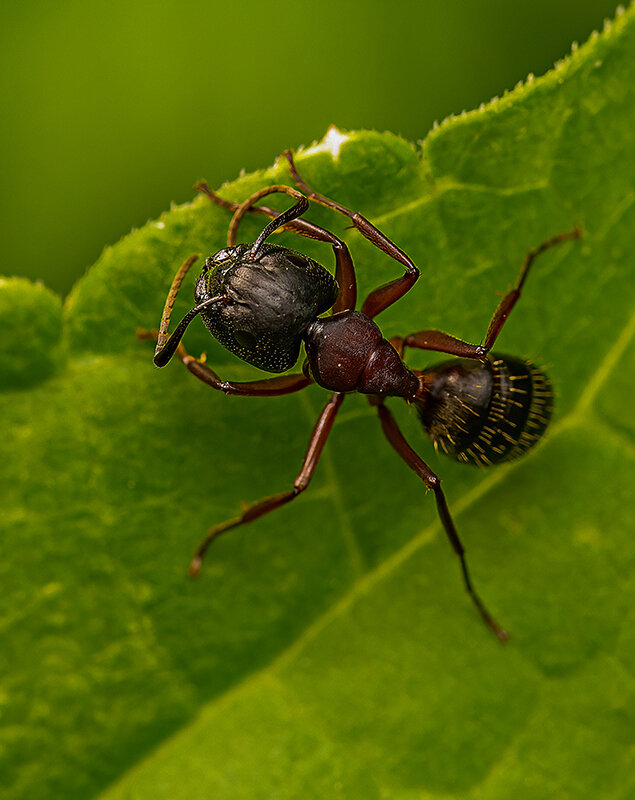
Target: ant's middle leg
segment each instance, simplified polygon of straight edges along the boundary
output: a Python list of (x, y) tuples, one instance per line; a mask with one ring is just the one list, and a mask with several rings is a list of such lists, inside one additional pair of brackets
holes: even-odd
[(337, 413), (345, 397), (344, 393), (334, 393), (329, 400), (322, 411), (313, 429), (300, 471), (294, 482), (293, 488), (285, 492), (273, 495), (252, 504), (246, 508), (240, 516), (231, 519), (210, 528), (196, 550), (188, 571), (191, 576), (195, 577), (199, 574), (204, 556), (212, 543), (217, 537), (236, 527), (250, 522), (290, 502), (307, 488), (312, 478), (322, 451), (333, 425)]
[(391, 341), (401, 356), (406, 347), (442, 352), (461, 358), (470, 358), (484, 360), (494, 344), (512, 310), (521, 295), (522, 289), (535, 258), (547, 250), (565, 241), (580, 238), (582, 229), (577, 227), (572, 230), (555, 236), (529, 251), (524, 258), (520, 273), (514, 288), (504, 295), (491, 318), (483, 345), (474, 345), (436, 329), (424, 330), (409, 335), (403, 338), (397, 337)]
[(363, 303), (361, 311), (369, 317), (372, 318), (404, 296), (412, 287), (419, 276), (419, 270), (406, 253), (393, 242), (363, 216), (316, 192), (303, 180), (299, 174), (291, 151), (287, 150), (283, 154), (289, 163), (290, 173), (298, 187), (312, 200), (349, 218), (355, 227), (368, 241), (405, 267), (405, 272), (402, 276), (379, 287), (370, 293)]

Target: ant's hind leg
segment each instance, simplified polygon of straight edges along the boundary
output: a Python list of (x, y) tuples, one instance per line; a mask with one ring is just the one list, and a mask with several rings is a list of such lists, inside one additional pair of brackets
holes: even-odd
[(426, 487), (434, 492), (439, 516), (445, 532), (460, 562), (464, 585), (472, 601), (484, 622), (500, 641), (506, 641), (509, 637), (508, 632), (498, 624), (487, 609), (474, 588), (465, 557), (465, 551), (460, 540), (450, 513), (441, 485), (440, 479), (415, 452), (406, 441), (389, 409), (378, 399), (371, 399), (371, 404), (376, 406), (383, 432), (391, 445), (408, 466), (422, 479)]

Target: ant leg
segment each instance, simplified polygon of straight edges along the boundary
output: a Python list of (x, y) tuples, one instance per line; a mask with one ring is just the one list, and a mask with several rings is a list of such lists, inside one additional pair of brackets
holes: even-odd
[(372, 318), (401, 298), (411, 289), (419, 276), (419, 270), (403, 250), (396, 245), (363, 216), (312, 190), (300, 176), (297, 170), (292, 152), (288, 150), (283, 153), (289, 163), (291, 175), (297, 185), (310, 199), (347, 217), (352, 221), (354, 227), (370, 242), (389, 256), (406, 268), (404, 275), (377, 288), (368, 295), (363, 304), (361, 311), (369, 317)]
[[(235, 213), (243, 206), (247, 206), (242, 212), (234, 230), (228, 230), (228, 246), (234, 246), (236, 242), (237, 231), (238, 225), (246, 213), (257, 213), (268, 217), (272, 220), (279, 216), (280, 212), (267, 206), (259, 205), (252, 205), (263, 195), (260, 190), (254, 193), (243, 203), (233, 202), (225, 199), (209, 188), (205, 181), (200, 181), (194, 185), (195, 189), (205, 194), (210, 201)], [(280, 226), (280, 230), (289, 230), (310, 238), (322, 240), (330, 242), (334, 236), (327, 231), (307, 221), (300, 219), (295, 219)], [(267, 187), (267, 194), (276, 192), (285, 193), (289, 187), (276, 185)]]
[(508, 634), (493, 618), (474, 589), (466, 561), (464, 548), (460, 540), (449, 511), (439, 478), (415, 452), (406, 441), (397, 425), (393, 415), (383, 403), (380, 398), (376, 397), (371, 402), (377, 409), (384, 434), (394, 449), (406, 463), (423, 481), (426, 487), (434, 491), (439, 516), (446, 534), (460, 562), (465, 587), (484, 622), (502, 642), (509, 638)]
[(514, 288), (505, 295), (500, 302), (490, 322), (484, 344), (486, 351), (491, 349), (503, 326), (514, 306), (521, 295), (522, 288), (536, 257), (552, 247), (566, 241), (580, 238), (583, 230), (577, 225), (573, 230), (559, 234), (544, 242), (529, 251), (525, 256), (518, 279)]
[(486, 357), (494, 344), (513, 308), (521, 295), (522, 289), (535, 258), (552, 247), (565, 241), (579, 238), (581, 234), (581, 228), (577, 227), (571, 231), (560, 234), (542, 243), (528, 252), (524, 259), (518, 279), (513, 289), (502, 298), (489, 324), (484, 343), (480, 345), (471, 344), (438, 330), (424, 330), (409, 335), (402, 340), (402, 347), (410, 347), (433, 351), (438, 351), (462, 358), (472, 358), (482, 360)]
[[(235, 213), (240, 208), (241, 204), (234, 202), (225, 199), (209, 188), (208, 184), (204, 181), (199, 181), (194, 185), (194, 189), (203, 193), (207, 196), (210, 201)], [(248, 213), (259, 213), (273, 219), (278, 216), (279, 212), (266, 206), (257, 206), (251, 205), (248, 209)], [(288, 222), (283, 229), (296, 229), (295, 223), (292, 225)], [(236, 243), (231, 241), (231, 235), (228, 230), (228, 247)]]
[(482, 345), (473, 345), (455, 337), (438, 330), (425, 330), (402, 337), (393, 337), (390, 341), (402, 357), (406, 347), (421, 349), (431, 351), (438, 351), (461, 358), (485, 359), (488, 350)]
[(242, 219), (256, 201), (268, 195), (276, 193), (287, 194), (296, 200), (295, 205), (276, 216), (259, 234), (250, 251), (251, 257), (255, 257), (265, 240), (278, 229), (283, 229), (286, 223), (292, 223), (303, 215), (309, 209), (309, 200), (300, 192), (285, 185), (270, 185), (254, 193), (239, 205), (235, 212), (229, 225), (228, 238), (228, 245), (232, 246), (236, 245), (238, 228)]
[(323, 409), (313, 429), (300, 471), (295, 480), (292, 489), (266, 498), (248, 506), (239, 517), (233, 518), (210, 528), (205, 537), (196, 550), (188, 571), (191, 576), (195, 577), (199, 574), (204, 556), (209, 547), (218, 536), (234, 528), (252, 521), (290, 502), (307, 488), (313, 476), (320, 456), (345, 395), (341, 393), (334, 393)]
[[(281, 230), (289, 230), (305, 237), (332, 244), (336, 264), (335, 277), (340, 289), (338, 296), (333, 307), (333, 313), (355, 309), (357, 292), (355, 271), (350, 253), (346, 244), (331, 232), (304, 219), (295, 219), (280, 226)], [(225, 200), (210, 189), (205, 182), (200, 182), (194, 187), (206, 194), (211, 201), (234, 212), (234, 216), (228, 230), (228, 246), (233, 246), (236, 241), (238, 227), (245, 213), (260, 213), (275, 219), (279, 213), (265, 206), (252, 205), (260, 198), (274, 192), (287, 193), (294, 191), (286, 186), (271, 186), (252, 194), (242, 205)]]
[[(184, 365), (200, 380), (215, 389), (229, 395), (250, 396), (279, 396), (296, 392), (309, 386), (313, 381), (302, 373), (287, 374), (267, 379), (262, 379), (251, 382), (234, 382), (224, 381), (207, 365), (203, 359), (198, 359), (188, 354), (181, 342), (176, 348), (176, 352)], [(158, 340), (161, 331), (153, 330), (137, 330), (138, 339), (144, 339)]]

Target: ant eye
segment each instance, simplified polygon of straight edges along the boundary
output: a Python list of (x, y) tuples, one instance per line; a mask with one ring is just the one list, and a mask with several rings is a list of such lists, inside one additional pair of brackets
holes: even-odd
[(232, 255), (228, 249), (223, 249), (206, 258), (203, 268), (203, 273), (207, 273), (209, 270), (218, 268), (232, 259)]
[(256, 343), (256, 339), (255, 335), (248, 331), (244, 330), (238, 330), (233, 332), (234, 339), (239, 346), (248, 350), (252, 350)]

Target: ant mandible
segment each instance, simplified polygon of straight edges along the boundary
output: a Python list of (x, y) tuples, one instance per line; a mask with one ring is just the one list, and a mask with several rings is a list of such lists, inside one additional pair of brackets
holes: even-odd
[[(308, 487), (336, 416), (347, 393), (362, 392), (377, 411), (382, 429), (391, 446), (434, 494), (442, 527), (460, 561), (464, 585), (485, 624), (504, 642), (508, 633), (494, 620), (474, 588), (461, 544), (438, 477), (407, 443), (384, 399), (393, 395), (415, 405), (422, 424), (435, 446), (457, 461), (484, 466), (511, 460), (529, 450), (542, 436), (551, 416), (552, 390), (548, 377), (529, 361), (490, 352), (519, 296), (535, 258), (555, 244), (581, 236), (580, 228), (555, 236), (527, 253), (515, 286), (503, 297), (493, 315), (482, 346), (471, 344), (438, 330), (424, 330), (387, 341), (373, 319), (407, 293), (419, 278), (419, 271), (406, 253), (361, 215), (313, 191), (298, 174), (291, 151), (284, 152), (298, 190), (282, 184), (264, 187), (239, 204), (222, 199), (203, 182), (196, 186), (214, 202), (234, 212), (228, 231), (228, 246), (206, 260), (195, 287), (196, 304), (169, 336), (168, 325), (177, 293), (197, 254), (188, 258), (174, 276), (158, 330), (141, 335), (156, 339), (155, 364), (162, 368), (176, 352), (186, 367), (200, 380), (225, 394), (248, 396), (278, 396), (300, 391), (314, 382), (332, 392), (313, 429), (302, 465), (291, 489), (249, 505), (240, 516), (211, 527), (197, 549), (188, 572), (198, 576), (206, 550), (219, 535), (258, 518), (290, 502)], [(346, 216), (363, 236), (405, 268), (404, 275), (373, 290), (356, 311), (356, 275), (348, 246), (331, 232), (301, 218), (309, 208), (309, 199)], [(297, 362), (302, 342), (307, 354), (302, 372), (248, 382), (224, 382), (204, 360), (189, 356), (181, 342), (186, 327), (199, 313), (214, 338), (241, 359), (270, 373), (284, 373)], [(314, 260), (287, 248), (266, 243), (269, 236), (282, 228), (332, 245), (335, 257), (335, 277)], [(454, 359), (423, 370), (409, 369), (402, 360), (406, 347), (450, 354)], [(248, 211), (272, 218), (252, 244), (236, 244), (239, 223)], [(255, 203), (273, 193), (286, 193), (297, 202), (283, 213)]]

